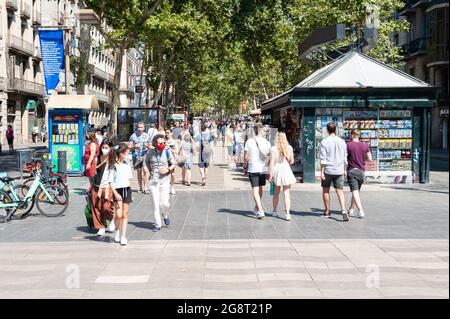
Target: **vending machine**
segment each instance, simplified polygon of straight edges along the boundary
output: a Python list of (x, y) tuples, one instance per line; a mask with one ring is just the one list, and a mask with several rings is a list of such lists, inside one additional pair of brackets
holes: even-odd
[(68, 174), (80, 174), (84, 172), (83, 162), (84, 140), (84, 130), (86, 119), (85, 112), (81, 109), (57, 109), (53, 110), (49, 110), (48, 118), (49, 124), (49, 151), (51, 155), (52, 163), (57, 171), (58, 167), (58, 151), (66, 151), (66, 155), (67, 161), (66, 165)]

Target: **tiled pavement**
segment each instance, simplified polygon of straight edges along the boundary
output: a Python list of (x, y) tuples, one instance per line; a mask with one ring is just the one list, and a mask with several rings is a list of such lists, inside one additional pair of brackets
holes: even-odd
[[(211, 169), (209, 182), (206, 189), (194, 184), (190, 189), (177, 184), (177, 193), (172, 199), (172, 225), (157, 234), (152, 233), (153, 219), (150, 195), (134, 194), (134, 202), (130, 209), (129, 244), (126, 248), (113, 243), (110, 237), (98, 238), (87, 228), (82, 211), (85, 202), (81, 191), (86, 188), (86, 180), (79, 178), (70, 178), (71, 200), (69, 209), (64, 216), (52, 219), (37, 215), (0, 225), (0, 298), (252, 298), (408, 298), (448, 298), (448, 247), (449, 229), (448, 176), (439, 175), (439, 182), (425, 187), (365, 186), (363, 194), (367, 217), (362, 220), (354, 218), (348, 223), (341, 222), (336, 197), (332, 196), (334, 214), (332, 219), (321, 219), (321, 195), (318, 185), (297, 184), (293, 193), (292, 222), (269, 216), (262, 220), (256, 220), (250, 216), (252, 201), (246, 178), (237, 172), (231, 172), (223, 166), (223, 157)], [(78, 269), (80, 276), (80, 288), (68, 288), (74, 281)], [(267, 187), (264, 202), (265, 208), (271, 208)], [(195, 168), (193, 180), (198, 180), (198, 172)]]
[(137, 241), (127, 247), (101, 242), (29, 243), (0, 244), (0, 298), (347, 298), (449, 298), (448, 263), (448, 240), (346, 240), (333, 239), (329, 240), (253, 240), (201, 241)]

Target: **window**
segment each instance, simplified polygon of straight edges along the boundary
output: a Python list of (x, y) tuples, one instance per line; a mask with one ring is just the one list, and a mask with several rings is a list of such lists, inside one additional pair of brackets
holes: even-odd
[(416, 19), (414, 16), (410, 22), (409, 39), (409, 41), (413, 41), (416, 37)]

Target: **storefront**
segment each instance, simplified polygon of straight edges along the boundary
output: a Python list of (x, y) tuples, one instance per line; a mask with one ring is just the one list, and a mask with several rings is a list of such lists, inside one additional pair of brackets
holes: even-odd
[(295, 169), (300, 170), (304, 182), (319, 182), (320, 163), (318, 156), (320, 142), (327, 136), (326, 124), (334, 121), (338, 127), (338, 135), (348, 141), (350, 137), (350, 130), (358, 128), (361, 132), (361, 139), (369, 145), (374, 160), (367, 164), (367, 181), (389, 183), (429, 182), (430, 121), (430, 111), (435, 102), (435, 89), (428, 84), (359, 53), (351, 52), (325, 67), (317, 71), (290, 90), (262, 104), (262, 113), (271, 115), (273, 125), (287, 134), (296, 156)]
[(52, 163), (55, 166), (55, 170), (58, 170), (58, 151), (66, 151), (67, 165), (67, 173), (72, 174), (81, 174), (84, 170), (83, 158), (85, 143), (85, 136), (89, 126), (88, 121), (90, 112), (99, 110), (98, 102), (96, 96), (80, 95), (55, 95), (50, 97), (48, 104), (49, 151), (51, 155)]

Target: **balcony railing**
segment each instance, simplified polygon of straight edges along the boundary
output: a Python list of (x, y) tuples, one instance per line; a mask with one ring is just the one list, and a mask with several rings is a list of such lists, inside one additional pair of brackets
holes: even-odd
[(14, 49), (31, 56), (33, 55), (34, 48), (32, 43), (29, 42), (24, 40), (23, 39), (12, 34), (9, 34), (8, 45), (11, 49)]
[(418, 38), (403, 45), (402, 49), (406, 56), (410, 56), (420, 54), (426, 54), (427, 44), (427, 38), (423, 37), (424, 38)]
[(6, 1), (5, 5), (7, 10), (16, 11), (18, 10), (18, 1), (16, 0), (6, 0)]
[(31, 11), (30, 4), (29, 6), (26, 2), (25, 4), (25, 0), (22, 0), (21, 9), (21, 14), (20, 12), (21, 17), (28, 18), (32, 17), (31, 16)]
[(107, 103), (111, 103), (111, 97), (110, 97), (105, 94), (95, 91), (96, 90), (89, 89), (89, 94), (91, 95), (95, 95), (99, 101)]
[(448, 42), (447, 44), (443, 43), (440, 43), (430, 47), (428, 51), (427, 60), (428, 58), (428, 63), (444, 62), (448, 63), (449, 59)]
[(5, 91), (6, 89), (6, 83), (5, 78), (1, 77), (0, 78), (0, 91)]
[(33, 24), (37, 25), (41, 25), (42, 21), (41, 23), (41, 12), (38, 10), (34, 10), (32, 21)]
[(30, 94), (38, 95), (42, 96), (45, 95), (45, 86), (41, 84), (34, 82), (23, 80), (24, 79), (11, 78), (9, 81), (8, 86), (8, 90), (11, 91), (24, 92)]
[(101, 78), (106, 80), (108, 79), (107, 74), (105, 71), (100, 69), (101, 68), (95, 67), (94, 72), (95, 75)]

